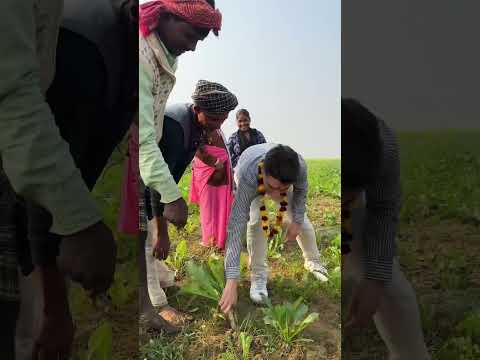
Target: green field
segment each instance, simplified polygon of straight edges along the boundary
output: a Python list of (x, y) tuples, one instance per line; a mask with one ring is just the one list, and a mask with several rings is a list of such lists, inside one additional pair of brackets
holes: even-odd
[[(434, 359), (442, 360), (455, 359), (480, 359), (480, 315), (480, 234), (479, 230), (480, 216), (480, 131), (451, 131), (447, 132), (406, 133), (399, 134), (403, 196), (403, 205), (398, 240), (401, 266), (415, 289), (419, 300), (426, 341)], [(384, 359), (387, 353), (373, 326), (353, 339), (346, 340), (343, 353), (345, 359), (365, 360)]]
[[(155, 360), (182, 359), (243, 359), (238, 334), (232, 332), (211, 302), (180, 294), (177, 290), (169, 290), (169, 300), (172, 305), (183, 311), (191, 313), (195, 320), (179, 335), (172, 337), (161, 334), (148, 333), (142, 328), (138, 329), (138, 303), (137, 298), (138, 276), (136, 265), (136, 239), (121, 235), (116, 231), (120, 192), (120, 186), (125, 149), (121, 149), (112, 156), (109, 166), (97, 184), (95, 195), (103, 208), (106, 220), (115, 233), (119, 249), (115, 282), (109, 293), (110, 300), (93, 303), (81, 288), (73, 284), (70, 297), (76, 326), (75, 359), (103, 359), (128, 360), (137, 358), (140, 340), (141, 359)], [(308, 162), (310, 189), (308, 203), (309, 215), (316, 229), (318, 241), (325, 261), (332, 275), (331, 281), (323, 286), (305, 274), (299, 246), (289, 246), (284, 249), (272, 248), (270, 261), (271, 273), (269, 284), (272, 302), (276, 304), (286, 301), (292, 302), (301, 296), (311, 312), (320, 313), (319, 319), (304, 331), (301, 337), (304, 341), (287, 346), (264, 324), (262, 310), (251, 303), (248, 297), (249, 282), (246, 267), (246, 253), (242, 253), (242, 280), (239, 292), (240, 300), (237, 312), (242, 331), (253, 339), (249, 359), (340, 359), (340, 275), (338, 268), (340, 262), (338, 245), (339, 223), (340, 161), (336, 160), (312, 160)], [(198, 263), (205, 261), (211, 253), (199, 245), (200, 235), (198, 208), (191, 205), (189, 221), (184, 231), (178, 232), (172, 228), (172, 256), (179, 241), (186, 238), (188, 245), (187, 258)], [(190, 177), (187, 173), (179, 186), (187, 197)], [(180, 270), (179, 286), (185, 281), (185, 273)], [(331, 243), (336, 237), (337, 243)]]
[[(242, 255), (242, 277), (239, 293), (239, 304), (237, 308), (239, 323), (243, 323), (241, 330), (253, 339), (248, 359), (340, 359), (340, 304), (339, 248), (331, 242), (339, 234), (339, 213), (340, 161), (314, 160), (308, 162), (310, 190), (308, 206), (311, 219), (317, 230), (319, 244), (329, 269), (332, 273), (332, 280), (323, 286), (303, 271), (303, 262), (300, 250), (297, 245), (285, 247), (285, 249), (272, 251), (269, 261), (271, 270), (269, 286), (272, 302), (278, 304), (285, 301), (292, 302), (302, 296), (310, 311), (320, 313), (319, 319), (308, 328), (303, 335), (306, 341), (287, 346), (264, 324), (262, 309), (252, 304), (248, 295), (249, 284), (246, 266), (246, 250)], [(225, 320), (219, 314), (215, 303), (174, 292), (170, 296), (171, 305), (192, 314), (195, 320), (179, 335), (171, 337), (160, 334), (152, 335), (141, 329), (142, 358), (150, 360), (171, 359), (221, 359), (228, 360), (243, 359), (243, 352), (238, 335), (230, 330)], [(172, 231), (172, 243), (177, 244), (182, 238), (188, 241), (188, 257), (198, 263), (206, 260), (211, 252), (200, 246), (200, 227), (197, 207), (191, 207), (189, 221), (185, 231), (180, 232)], [(186, 196), (188, 192), (189, 177), (187, 174), (179, 185)], [(179, 279), (181, 284), (185, 279), (183, 273)]]
[[(440, 132), (436, 133), (405, 133), (400, 135), (403, 204), (398, 240), (401, 266), (415, 289), (420, 303), (422, 318), (427, 344), (435, 360), (460, 359), (479, 359), (480, 299), (480, 155), (479, 132)], [(82, 290), (74, 286), (71, 293), (71, 302), (77, 328), (76, 332), (75, 359), (85, 360), (89, 350), (110, 348), (113, 352), (111, 359), (137, 359), (139, 340), (144, 359), (242, 359), (242, 352), (237, 335), (232, 334), (211, 303), (174, 292), (170, 293), (171, 304), (193, 315), (195, 320), (182, 334), (170, 338), (161, 334), (148, 334), (142, 328), (139, 339), (137, 294), (138, 278), (136, 268), (136, 240), (117, 234), (119, 249), (116, 281), (110, 292), (111, 301), (107, 304), (94, 306)], [(263, 322), (261, 309), (252, 305), (249, 299), (245, 252), (242, 257), (243, 277), (240, 292), (241, 299), (238, 310), (240, 320), (250, 319), (250, 324), (244, 330), (253, 337), (250, 358), (265, 359), (340, 359), (340, 280), (338, 276), (324, 286), (320, 286), (304, 275), (299, 248), (290, 246), (282, 251), (272, 251), (270, 262), (272, 272), (269, 287), (273, 302), (293, 301), (301, 294), (311, 310), (320, 313), (320, 319), (305, 332), (304, 336), (314, 341), (297, 344), (289, 349), (282, 345)], [(308, 206), (309, 215), (316, 228), (320, 247), (330, 270), (339, 266), (338, 251), (332, 243), (339, 230), (340, 161), (332, 160), (310, 160), (309, 165), (309, 178), (310, 188)], [(115, 231), (117, 223), (123, 150), (115, 153), (110, 165), (94, 191), (102, 206), (108, 223)], [(372, 326), (356, 336), (343, 342), (343, 359), (361, 360), (384, 359), (386, 354), (385, 347)], [(188, 257), (200, 263), (209, 257), (209, 253), (199, 246), (200, 232), (197, 207), (190, 207), (191, 216), (185, 231), (179, 233), (172, 231), (173, 249), (182, 238), (188, 240)], [(185, 196), (188, 192), (189, 179), (187, 175), (180, 185)]]
[(109, 300), (98, 301), (94, 303), (78, 285), (73, 285), (70, 294), (70, 301), (76, 328), (74, 354), (74, 360), (90, 360), (103, 359), (130, 360), (138, 357), (138, 282), (136, 238), (123, 235), (117, 231), (118, 225), (117, 221), (120, 201), (120, 189), (123, 172), (123, 162), (126, 151), (123, 147), (114, 153), (107, 168), (98, 182), (94, 192), (95, 196), (103, 210), (105, 221), (114, 232), (118, 249), (115, 281), (108, 293)]

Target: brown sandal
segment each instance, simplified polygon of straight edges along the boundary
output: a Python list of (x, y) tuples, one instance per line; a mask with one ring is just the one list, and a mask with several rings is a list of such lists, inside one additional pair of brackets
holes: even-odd
[(190, 315), (180, 312), (172, 307), (168, 305), (167, 305), (160, 308), (158, 314), (161, 317), (168, 323), (173, 325), (177, 327), (181, 327), (192, 320), (193, 319)]
[(164, 331), (168, 334), (174, 334), (179, 333), (182, 329), (178, 326), (168, 321), (155, 312), (149, 312), (141, 315), (139, 320), (146, 326), (148, 330), (153, 331)]

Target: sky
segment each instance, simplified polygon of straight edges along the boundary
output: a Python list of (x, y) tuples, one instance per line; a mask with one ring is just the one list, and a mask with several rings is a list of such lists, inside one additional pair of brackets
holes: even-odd
[(389, 1), (379, 0), (358, 1), (347, 0), (343, 2), (342, 35), (342, 95), (358, 98), (395, 128), (409, 130), (443, 129), (454, 128), (472, 129), (480, 127), (479, 93), (480, 79), (480, 50), (479, 44), (480, 24), (477, 17), (480, 12), (480, 1), (418, 0)]
[[(195, 52), (186, 53), (179, 58), (176, 84), (168, 103), (189, 102), (197, 81), (203, 79), (218, 82), (224, 85), (238, 97), (239, 107), (248, 109), (252, 119), (251, 126), (260, 130), (270, 142), (280, 143), (289, 145), (306, 158), (340, 158), (340, 75), (341, 57), (340, 0), (303, 0), (299, 2), (284, 0), (217, 0), (216, 4), (223, 14), (223, 25), (218, 39), (211, 33), (204, 41), (199, 43)], [(233, 110), (222, 128), (228, 137), (236, 129), (235, 114)]]

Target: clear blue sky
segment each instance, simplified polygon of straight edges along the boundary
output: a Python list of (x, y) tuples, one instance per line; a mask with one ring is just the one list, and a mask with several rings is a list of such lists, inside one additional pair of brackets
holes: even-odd
[[(198, 78), (222, 83), (238, 96), (240, 107), (248, 108), (252, 117), (252, 126), (262, 131), (268, 141), (287, 144), (307, 158), (340, 157), (341, 27), (340, 0), (304, 0), (300, 1), (274, 0), (216, 0), (217, 6), (223, 13), (223, 27), (218, 38), (211, 34), (202, 42), (198, 44), (196, 52), (182, 55), (179, 59), (176, 85), (170, 97), (169, 103), (191, 101), (190, 97)], [(234, 112), (232, 112), (223, 129), (228, 137), (236, 129)]]

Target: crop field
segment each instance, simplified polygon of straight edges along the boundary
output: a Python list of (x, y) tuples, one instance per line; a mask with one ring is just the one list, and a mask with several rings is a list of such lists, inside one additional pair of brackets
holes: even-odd
[(115, 280), (106, 297), (93, 301), (77, 284), (72, 284), (70, 291), (70, 302), (76, 328), (73, 360), (129, 360), (138, 358), (138, 288), (137, 241), (135, 237), (126, 236), (118, 232), (118, 212), (120, 201), (121, 180), (123, 175), (123, 161), (125, 157), (126, 150), (123, 145), (113, 155), (107, 168), (97, 183), (94, 193), (103, 210), (105, 221), (113, 231), (117, 242), (117, 260)]
[[(270, 273), (268, 285), (272, 307), (255, 306), (249, 298), (249, 277), (246, 248), (242, 254), (242, 277), (239, 288), (239, 303), (236, 309), (238, 329), (233, 331), (224, 317), (219, 311), (215, 300), (192, 295), (178, 289), (168, 292), (171, 305), (192, 315), (195, 320), (180, 334), (172, 337), (161, 334), (152, 334), (141, 328), (140, 337), (142, 359), (154, 360), (167, 359), (241, 360), (246, 359), (340, 359), (340, 282), (339, 225), (340, 162), (336, 160), (310, 160), (309, 164), (309, 187), (308, 213), (316, 229), (318, 243), (331, 276), (330, 282), (322, 284), (304, 271), (301, 252), (297, 244), (284, 245), (283, 240), (278, 238), (270, 243), (269, 250)], [(200, 246), (200, 227), (197, 207), (192, 206), (188, 223), (185, 230), (178, 232), (172, 229), (172, 250), (170, 264), (177, 272), (180, 289), (188, 285), (193, 274), (199, 273), (198, 267), (204, 266), (204, 271), (215, 274), (223, 260), (223, 255)], [(189, 189), (189, 177), (187, 174), (180, 185), (186, 197)], [(297, 314), (301, 321), (282, 321), (282, 317), (293, 317)], [(221, 288), (222, 282), (211, 281)]]
[[(193, 316), (194, 321), (176, 336), (150, 332), (138, 325), (138, 273), (136, 263), (136, 239), (116, 232), (124, 149), (114, 155), (94, 193), (104, 209), (106, 221), (115, 232), (119, 248), (115, 281), (108, 294), (108, 299), (91, 300), (84, 291), (74, 284), (71, 288), (71, 304), (76, 326), (75, 359), (82, 360), (107, 359), (124, 360), (137, 358), (140, 349), (140, 358), (151, 360), (188, 359), (291, 359), (340, 359), (340, 197), (340, 160), (309, 160), (309, 183), (308, 214), (316, 230), (317, 239), (323, 260), (330, 272), (330, 282), (321, 284), (303, 270), (303, 260), (298, 244), (285, 244), (280, 236), (269, 244), (270, 279), (268, 284), (272, 308), (256, 306), (250, 301), (248, 294), (249, 286), (246, 249), (242, 254), (242, 278), (239, 290), (239, 303), (236, 309), (238, 329), (233, 331), (224, 317), (220, 314), (215, 301), (185, 293), (181, 289), (189, 283), (190, 277), (188, 270), (190, 266), (205, 267), (209, 264), (223, 262), (223, 254), (217, 254), (199, 245), (201, 235), (198, 210), (197, 206), (191, 206), (188, 224), (182, 232), (171, 228), (172, 250), (167, 264), (177, 271), (178, 287), (166, 289), (171, 305)], [(277, 311), (290, 315), (298, 315), (301, 321), (292, 321), (287, 325), (279, 324)], [(188, 193), (190, 177), (187, 173), (180, 185), (185, 197)]]
[[(420, 307), (426, 342), (434, 360), (463, 359), (467, 360), (480, 359), (480, 179), (480, 144), (478, 131), (450, 131), (446, 132), (406, 133), (399, 134), (403, 196), (403, 204), (398, 239), (400, 264), (403, 270), (415, 289)], [(385, 359), (386, 349), (372, 326), (355, 336), (344, 340), (342, 358), (350, 360)]]

